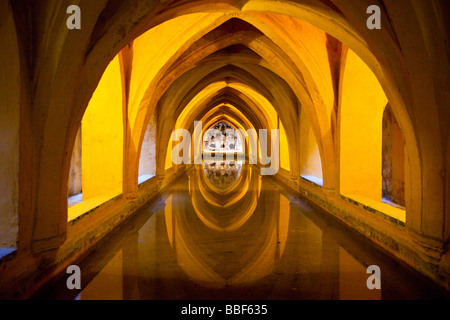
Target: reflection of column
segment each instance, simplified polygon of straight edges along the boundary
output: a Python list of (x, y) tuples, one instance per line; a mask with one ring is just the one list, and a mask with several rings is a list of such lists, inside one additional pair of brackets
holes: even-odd
[(161, 275), (163, 274), (165, 269), (163, 265), (161, 270), (160, 264), (156, 262), (163, 260), (161, 256), (161, 251), (167, 250), (167, 245), (168, 241), (165, 239), (168, 237), (163, 237), (164, 234), (166, 234), (165, 219), (165, 210), (166, 204), (158, 206), (158, 207), (154, 213), (155, 217), (155, 225), (154, 229), (155, 237), (152, 248), (150, 248), (153, 261), (152, 260), (147, 268), (149, 274), (150, 279), (149, 284), (146, 289), (149, 294), (148, 299), (156, 299), (163, 298), (159, 295), (161, 294), (162, 281), (165, 277)]
[[(281, 197), (282, 197), (281, 193), (279, 194), (273, 198), (272, 197), (274, 203), (273, 204), (273, 213), (274, 219), (276, 224), (275, 227), (277, 231), (277, 238), (276, 257), (276, 261), (281, 255), (281, 251), (280, 247), (281, 241), (280, 228), (280, 224), (282, 224), (283, 223), (279, 220), (282, 218), (283, 214), (283, 208), (280, 208), (281, 202)], [(259, 201), (263, 200), (260, 197)]]
[(284, 195), (280, 193), (279, 200), (279, 204), (278, 206), (279, 210), (277, 222), (278, 238), (278, 247), (277, 245), (278, 256), (280, 259), (283, 254), (286, 244), (289, 228), (290, 213), (293, 205)]
[[(179, 293), (179, 288), (177, 288), (177, 280), (179, 276), (173, 273), (179, 272), (176, 267), (177, 263), (175, 254), (170, 242), (168, 232), (173, 233), (173, 227), (167, 226), (166, 221), (166, 210), (171, 210), (171, 206), (167, 201), (171, 201), (169, 197), (165, 204), (159, 205), (154, 210), (152, 227), (147, 230), (151, 233), (151, 241), (145, 247), (145, 257), (141, 257), (141, 261), (146, 261), (142, 265), (145, 277), (137, 279), (139, 280), (141, 298), (150, 300), (169, 299), (176, 297)], [(173, 202), (173, 196), (177, 194), (175, 189), (172, 198)], [(184, 297), (185, 300), (190, 297)]]
[(333, 300), (339, 299), (339, 256), (339, 252), (340, 247), (336, 241), (325, 230), (322, 234), (322, 246), (321, 273), (320, 278), (322, 299)]
[(138, 284), (138, 243), (139, 235), (138, 231), (128, 235), (124, 238), (123, 247), (123, 300), (136, 300), (140, 298)]

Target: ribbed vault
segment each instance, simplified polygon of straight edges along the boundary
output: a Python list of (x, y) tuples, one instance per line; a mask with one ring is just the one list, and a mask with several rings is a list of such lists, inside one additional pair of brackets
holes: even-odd
[[(284, 129), (290, 166), (281, 178), (294, 188), (310, 191), (312, 187), (301, 180), (301, 128), (305, 123), (311, 128), (313, 144), (317, 145), (323, 173), (323, 187), (314, 194), (326, 208), (331, 203), (338, 204), (339, 212), (345, 212), (341, 220), (366, 226), (367, 232), (385, 247), (433, 278), (450, 279), (450, 257), (447, 246), (450, 233), (448, 197), (449, 135), (448, 127), (450, 102), (448, 45), (444, 18), (437, 12), (444, 12), (444, 1), (434, 0), (429, 2), (365, 0), (358, 1), (332, 0), (270, 1), (266, 0), (176, 1), (119, 1), (115, 0), (79, 1), (83, 14), (83, 29), (72, 32), (66, 29), (64, 12), (70, 1), (57, 2), (10, 1), (6, 15), (14, 21), (11, 34), (18, 48), (6, 48), (12, 55), (20, 55), (20, 66), (12, 76), (19, 79), (17, 89), (20, 94), (20, 193), (18, 199), (19, 222), (18, 251), (38, 254), (61, 248), (68, 237), (68, 212), (67, 195), (71, 155), (82, 120), (91, 101), (103, 87), (103, 74), (115, 74), (114, 87), (121, 98), (110, 107), (119, 114), (122, 126), (115, 129), (123, 139), (123, 152), (117, 156), (122, 168), (121, 192), (125, 201), (132, 202), (139, 198), (139, 162), (146, 131), (153, 116), (156, 122), (156, 175), (162, 182), (171, 172), (164, 167), (173, 129), (184, 129), (194, 133), (194, 121), (204, 121), (206, 128), (223, 119), (242, 129)], [(388, 101), (404, 137), (406, 223), (401, 232), (395, 232), (390, 222), (358, 213), (347, 215), (348, 202), (343, 202), (341, 165), (346, 159), (342, 155), (341, 124), (348, 119), (346, 112), (355, 106), (347, 101), (371, 91), (381, 92), (377, 101)], [(382, 30), (368, 30), (366, 8), (374, 3), (382, 8)], [(360, 83), (375, 85), (354, 95), (347, 94)], [(367, 78), (358, 79), (360, 70)], [(446, 260), (443, 268), (441, 259), (445, 254)]]

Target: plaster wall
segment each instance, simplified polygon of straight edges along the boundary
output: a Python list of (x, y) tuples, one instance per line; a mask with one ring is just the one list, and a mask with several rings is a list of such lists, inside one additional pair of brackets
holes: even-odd
[(290, 171), (290, 167), (289, 150), (288, 142), (286, 132), (283, 126), (281, 121), (279, 121), (280, 147), (280, 164), (281, 168), (286, 169), (284, 170)]
[(382, 118), (384, 109), (387, 103), (387, 99), (376, 77), (368, 67), (353, 51), (349, 50), (347, 56), (342, 84), (340, 114), (340, 182), (341, 194), (355, 194), (367, 197), (374, 200), (381, 201), (382, 183)]
[(403, 135), (399, 126), (389, 106), (384, 110), (383, 121), (383, 143), (382, 166), (382, 195), (390, 199), (395, 203), (405, 207), (405, 147)]
[(311, 126), (308, 118), (303, 108), (302, 107), (300, 117), (300, 126), (299, 130), (300, 138), (300, 153), (300, 174), (306, 176), (313, 176), (321, 179), (323, 178), (322, 169), (321, 159), (319, 150), (318, 145)]
[(168, 145), (166, 156), (165, 165), (165, 169), (169, 169), (172, 168), (172, 141), (170, 138)]
[(139, 166), (139, 176), (146, 175), (152, 175), (156, 174), (156, 130), (157, 126), (156, 121), (156, 109), (152, 115), (148, 126), (145, 135), (143, 143), (141, 148), (141, 152)]
[(82, 183), (83, 195), (83, 200), (107, 193), (119, 193), (122, 191), (123, 171), (123, 123), (122, 90), (119, 61), (117, 56), (108, 66), (98, 86), (91, 99), (82, 121), (82, 173), (83, 179)]
[(393, 115), (389, 107), (386, 107), (383, 117), (382, 144), (382, 196), (389, 198), (392, 196), (392, 123), (392, 119)]
[(392, 193), (391, 197), (394, 202), (405, 207), (405, 152), (404, 141), (402, 133), (397, 123), (395, 123), (393, 127), (393, 146), (392, 152), (393, 156), (392, 179)]
[(76, 195), (82, 192), (82, 156), (81, 133), (81, 128), (77, 134), (71, 159), (71, 165), (69, 175), (69, 180), (68, 197)]
[(2, 50), (0, 50), (0, 61), (5, 63), (0, 63), (0, 247), (10, 248), (17, 246), (18, 222), (19, 162), (19, 132), (20, 110), (20, 70), (18, 59), (18, 50), (14, 22), (11, 14), (2, 14), (5, 13), (11, 13), (7, 3), (3, 2), (0, 5), (0, 39), (2, 39)]

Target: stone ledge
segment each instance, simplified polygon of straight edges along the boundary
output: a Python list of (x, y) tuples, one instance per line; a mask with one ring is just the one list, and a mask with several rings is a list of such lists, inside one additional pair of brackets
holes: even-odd
[(173, 181), (186, 171), (182, 166), (177, 170), (165, 172), (169, 175), (160, 186), (155, 179), (150, 179), (139, 186), (136, 202), (128, 202), (122, 194), (100, 204), (95, 205), (87, 211), (68, 223), (67, 234), (67, 239), (59, 248), (42, 254), (33, 254), (28, 250), (22, 250), (18, 255), (15, 251), (5, 256), (6, 261), (1, 260), (3, 269), (0, 273), (0, 299), (27, 299), (54, 277), (64, 271), (67, 266), (75, 263), (88, 253), (93, 246), (128, 219), (136, 214), (148, 204), (157, 200), (158, 194), (166, 188), (169, 181)]
[[(303, 181), (298, 187), (294, 186), (282, 176), (277, 175), (273, 177), (278, 180), (292, 190), (299, 194), (308, 203), (310, 203), (336, 218), (348, 226), (356, 232), (361, 234), (398, 259), (403, 261), (433, 281), (447, 289), (450, 288), (450, 275), (448, 271), (450, 268), (447, 264), (441, 262), (442, 258), (442, 254), (441, 250), (437, 251), (437, 248), (433, 248), (432, 252), (427, 252), (427, 248), (418, 244), (412, 239), (406, 226), (383, 213), (372, 213), (374, 209), (368, 210), (369, 206), (361, 204), (353, 200), (351, 201), (336, 195), (331, 197), (326, 195), (321, 187), (309, 182)], [(448, 269), (441, 270), (443, 266)], [(446, 255), (450, 254), (446, 251)]]
[(122, 194), (114, 193), (98, 196), (81, 202), (73, 206), (68, 209), (68, 216), (69, 224), (72, 225), (87, 215), (89, 215), (108, 203), (119, 200), (122, 196)]
[(394, 207), (382, 202), (379, 202), (359, 195), (349, 194), (341, 195), (341, 198), (365, 210), (383, 218), (395, 224), (398, 224), (405, 227), (406, 215), (406, 211), (399, 208)]
[(0, 264), (11, 259), (15, 257), (17, 250), (16, 248), (0, 248)]

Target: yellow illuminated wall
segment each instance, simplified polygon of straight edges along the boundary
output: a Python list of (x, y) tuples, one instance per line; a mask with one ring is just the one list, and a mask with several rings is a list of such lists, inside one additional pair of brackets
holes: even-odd
[(375, 76), (365, 63), (352, 51), (348, 50), (347, 58), (342, 83), (340, 114), (340, 186), (342, 194), (355, 194), (367, 197), (381, 202), (382, 182), (382, 118), (384, 109), (387, 103), (387, 99), (380, 85)]
[(284, 169), (290, 171), (290, 170), (289, 149), (288, 144), (286, 133), (281, 121), (279, 121), (279, 125), (280, 145), (280, 167)]
[(172, 141), (170, 138), (168, 145), (167, 154), (166, 152), (166, 157), (165, 168), (166, 170), (171, 168), (172, 166)]
[[(186, 41), (194, 41), (193, 39), (197, 33), (215, 21), (221, 13), (192, 13), (166, 21), (149, 30), (133, 41), (133, 71), (131, 75), (130, 88), (130, 104), (129, 108), (130, 114), (130, 121), (134, 122), (138, 115), (139, 108), (146, 91), (158, 72), (164, 65), (182, 46), (186, 45)], [(140, 111), (145, 112), (145, 108)], [(183, 32), (178, 31), (183, 30)]]
[(122, 191), (123, 153), (123, 125), (122, 92), (120, 69), (118, 56), (108, 66), (101, 80), (90, 101), (82, 121), (82, 180), (83, 200), (107, 193), (119, 193)]
[(321, 179), (323, 178), (322, 169), (321, 159), (318, 144), (308, 118), (303, 108), (302, 107), (300, 117), (300, 173), (303, 176), (313, 176)]

